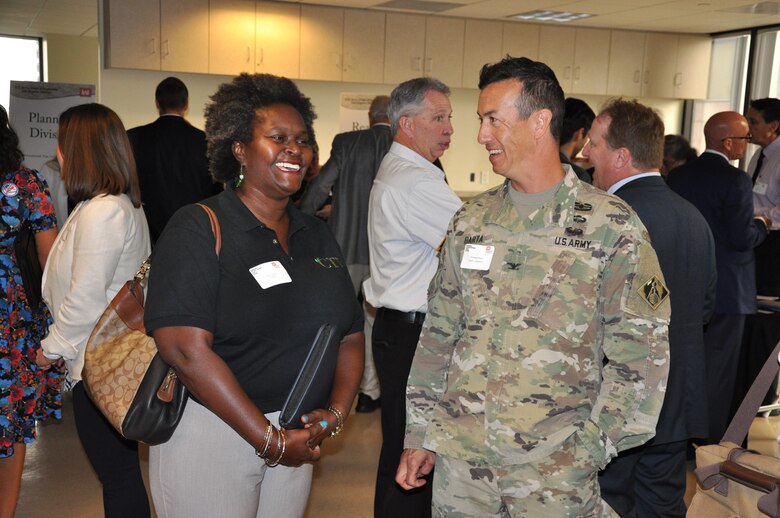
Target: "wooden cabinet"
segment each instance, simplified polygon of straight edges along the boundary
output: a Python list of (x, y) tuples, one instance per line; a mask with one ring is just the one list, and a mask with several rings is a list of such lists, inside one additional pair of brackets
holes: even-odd
[(674, 97), (686, 99), (699, 99), (706, 98), (708, 94), (709, 77), (712, 48), (712, 41), (710, 37), (693, 35), (678, 35), (677, 64), (674, 82)]
[(368, 11), (301, 5), (301, 34), (300, 79), (378, 83), (382, 83), (384, 48), (384, 13)]
[(343, 50), (342, 61), (342, 81), (372, 83), (383, 83), (383, 67), (385, 51), (385, 13), (376, 11), (349, 9), (344, 9), (344, 18)]
[(503, 36), (501, 58), (507, 55), (515, 57), (526, 57), (533, 60), (538, 60), (539, 49), (540, 25), (527, 24), (508, 22), (503, 22)]
[(540, 30), (539, 43), (539, 60), (546, 63), (553, 69), (566, 96), (573, 94), (590, 94), (603, 95), (607, 90), (608, 63), (610, 48), (610, 36), (608, 30), (542, 26)]
[(452, 88), (461, 87), (463, 76), (464, 42), (465, 21), (462, 19), (442, 17), (427, 17), (426, 22), (424, 58), (424, 65), (423, 69), (424, 75), (436, 78)]
[(463, 50), (465, 22), (461, 19), (388, 13), (386, 17), (386, 27), (384, 84), (396, 84), (412, 78), (424, 75), (434, 77), (451, 87), (460, 87), (462, 82), (463, 60)]
[(255, 51), (255, 0), (210, 0), (209, 17), (209, 74), (237, 75), (243, 72), (251, 73), (255, 71), (254, 55)]
[(105, 26), (108, 30), (105, 38), (107, 42), (104, 46), (106, 50), (106, 66), (114, 68), (125, 68), (151, 70), (160, 70), (160, 0), (138, 0), (132, 3), (124, 0), (108, 0), (104, 5)]
[(178, 72), (205, 73), (209, 71), (208, 65), (209, 59), (209, 0), (160, 0), (160, 48), (161, 70)]
[(255, 72), (260, 73), (268, 73), (280, 75), (290, 78), (299, 78), (300, 50), (300, 5), (272, 2), (257, 2), (255, 20)]
[(589, 29), (577, 28), (576, 33), (571, 93), (582, 94), (601, 95), (606, 94), (608, 78), (610, 47), (610, 32), (602, 29)]
[(342, 53), (344, 20), (343, 15), (343, 9), (308, 5), (303, 4), (301, 8), (300, 43), (300, 78), (331, 81), (340, 81), (342, 77)]
[(608, 73), (607, 90), (607, 95), (621, 95), (635, 97), (640, 96), (642, 91), (643, 71), (643, 66), (645, 50), (645, 33), (626, 31), (611, 31), (611, 36)]
[(384, 72), (384, 83), (394, 85), (409, 79), (423, 75), (423, 63), (425, 40), (425, 17), (418, 15), (387, 13), (386, 18), (386, 28)]
[(676, 71), (677, 36), (672, 34), (652, 33), (646, 33), (643, 73), (642, 96), (647, 97), (653, 97), (670, 98), (674, 97), (674, 78)]
[(468, 88), (478, 88), (479, 72), (486, 63), (493, 63), (501, 59), (502, 55), (503, 29), (503, 23), (483, 20), (466, 20), (465, 26), (463, 72), (462, 86)]
[(539, 60), (548, 65), (554, 72), (565, 94), (569, 95), (572, 89), (574, 54), (576, 39), (576, 29), (568, 27), (540, 26)]

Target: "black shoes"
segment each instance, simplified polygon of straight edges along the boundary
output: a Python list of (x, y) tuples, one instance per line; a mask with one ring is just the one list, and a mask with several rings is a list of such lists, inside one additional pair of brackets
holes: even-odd
[(356, 412), (363, 413), (368, 413), (372, 412), (381, 406), (381, 398), (376, 399), (376, 400), (367, 395), (363, 393), (359, 393), (358, 396), (356, 408)]

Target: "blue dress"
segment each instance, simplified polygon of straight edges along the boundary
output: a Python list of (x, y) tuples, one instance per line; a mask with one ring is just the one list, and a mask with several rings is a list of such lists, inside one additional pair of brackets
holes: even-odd
[(45, 182), (33, 171), (21, 167), (18, 171), (4, 172), (0, 179), (0, 418), (0, 458), (13, 455), (15, 443), (32, 443), (36, 437), (36, 421), (50, 418), (61, 419), (61, 372), (55, 369), (44, 371), (37, 367), (35, 360), (40, 343), (52, 321), (49, 312), (42, 302), (38, 308), (31, 308), (23, 288), (13, 246), (17, 227), (28, 218), (35, 232), (56, 228), (56, 219)]

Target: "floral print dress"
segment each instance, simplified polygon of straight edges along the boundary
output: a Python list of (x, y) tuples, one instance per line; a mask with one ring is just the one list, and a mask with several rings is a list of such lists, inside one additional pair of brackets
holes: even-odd
[(23, 288), (13, 246), (17, 227), (28, 218), (35, 232), (56, 228), (56, 219), (45, 182), (34, 171), (22, 168), (0, 176), (0, 458), (13, 456), (15, 443), (32, 443), (36, 437), (36, 421), (50, 418), (61, 419), (61, 398), (60, 387), (62, 374), (55, 369), (44, 371), (38, 368), (35, 361), (37, 351), (51, 321), (48, 310), (42, 302), (38, 308), (31, 308)]

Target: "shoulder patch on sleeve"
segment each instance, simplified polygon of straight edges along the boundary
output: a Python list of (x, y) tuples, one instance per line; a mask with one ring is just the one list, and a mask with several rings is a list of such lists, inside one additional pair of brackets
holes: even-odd
[[(661, 279), (654, 275), (641, 284), (637, 290), (640, 297), (655, 311), (669, 296), (670, 292)], [(641, 278), (638, 282), (642, 282)]]

